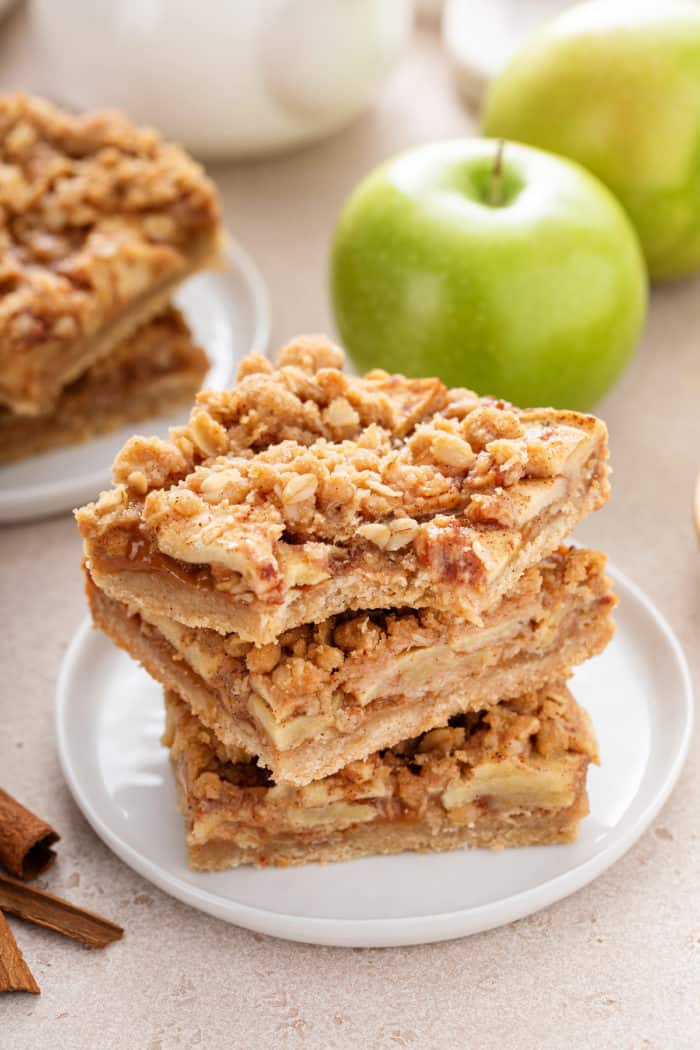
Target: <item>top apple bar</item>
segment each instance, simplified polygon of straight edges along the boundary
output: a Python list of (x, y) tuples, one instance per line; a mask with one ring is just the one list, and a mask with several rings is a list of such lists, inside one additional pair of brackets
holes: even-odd
[(78, 117), (67, 114), (41, 100), (20, 95), (0, 95), (0, 401), (17, 413), (37, 414), (50, 408), (64, 386), (165, 307), (176, 284), (193, 271), (209, 263), (221, 252), (217, 191), (199, 166), (178, 147), (164, 142), (152, 130), (138, 129), (117, 113), (96, 113)]
[(299, 337), (280, 352), (276, 367), (259, 355), (245, 359), (233, 390), (201, 392), (187, 425), (170, 431), (169, 439), (133, 437), (113, 463), (116, 486), (77, 512), (91, 575), (103, 592), (142, 611), (265, 645), (295, 625), (319, 622), (346, 610), (398, 607), (429, 607), (459, 612), (473, 622), (513, 586), (524, 570), (555, 550), (582, 517), (603, 505), (608, 493), (606, 427), (592, 415), (549, 409), (523, 409), (461, 389), (448, 389), (437, 379), (410, 379), (376, 370), (359, 379), (343, 373), (343, 352), (322, 337)]

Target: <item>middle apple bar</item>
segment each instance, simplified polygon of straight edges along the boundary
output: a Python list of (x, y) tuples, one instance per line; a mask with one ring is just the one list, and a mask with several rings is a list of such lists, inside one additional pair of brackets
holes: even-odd
[(506, 697), (515, 697), (548, 681), (567, 677), (574, 666), (603, 650), (613, 632), (612, 610), (615, 604), (602, 553), (562, 547), (523, 574), (513, 589), (475, 625), (457, 613), (429, 609), (350, 612), (286, 631), (274, 642), (258, 648), (234, 634), (223, 635), (209, 629), (187, 627), (171, 618), (143, 612), (108, 595), (88, 576), (87, 590), (95, 623), (164, 685), (186, 699), (194, 713), (233, 756), (242, 747), (271, 771), (276, 781), (302, 785), (334, 773), (349, 763), (445, 724), (456, 714), (485, 709)]

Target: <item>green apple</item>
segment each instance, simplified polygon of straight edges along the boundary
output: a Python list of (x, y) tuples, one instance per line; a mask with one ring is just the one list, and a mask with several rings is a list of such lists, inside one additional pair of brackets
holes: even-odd
[(522, 145), (476, 139), (434, 143), (399, 156), (370, 174), (353, 193), (338, 220), (331, 251), (330, 282), (335, 317), (342, 340), (358, 368), (380, 367), (414, 376), (438, 375), (449, 385), (464, 386), (526, 405), (586, 408), (595, 402), (615, 380), (634, 349), (645, 316), (647, 289), (643, 257), (635, 234), (621, 206), (599, 181), (575, 164)]
[(677, 277), (700, 267), (700, 5), (689, 2), (598, 0), (568, 10), (535, 35), (491, 86), (487, 94), (482, 121), (483, 134), (509, 138), (552, 151), (578, 161), (603, 180), (625, 206), (640, 238), (652, 278)]

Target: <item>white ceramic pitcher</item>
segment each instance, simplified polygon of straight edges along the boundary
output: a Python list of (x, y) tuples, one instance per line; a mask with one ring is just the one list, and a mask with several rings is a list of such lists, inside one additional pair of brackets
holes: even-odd
[(60, 0), (32, 0), (33, 28), (43, 49), (51, 95), (59, 101), (83, 108), (110, 106), (125, 109), (135, 120), (153, 125), (199, 154), (210, 156), (262, 154), (302, 144), (345, 125), (367, 105), (406, 44), (412, 24), (412, 0)]

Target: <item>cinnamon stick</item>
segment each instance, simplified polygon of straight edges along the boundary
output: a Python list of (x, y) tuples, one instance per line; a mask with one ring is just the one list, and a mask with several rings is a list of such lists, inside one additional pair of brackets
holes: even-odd
[(24, 959), (22, 953), (2, 912), (0, 912), (0, 992), (23, 991), (39, 995), (40, 989)]
[(59, 898), (0, 874), (0, 908), (6, 912), (63, 934), (91, 947), (103, 947), (121, 938), (124, 932), (121, 927), (102, 917)]
[(56, 853), (50, 848), (60, 837), (49, 824), (37, 817), (6, 792), (0, 788), (0, 863), (15, 876), (27, 880), (32, 879), (45, 870), (55, 861)]

